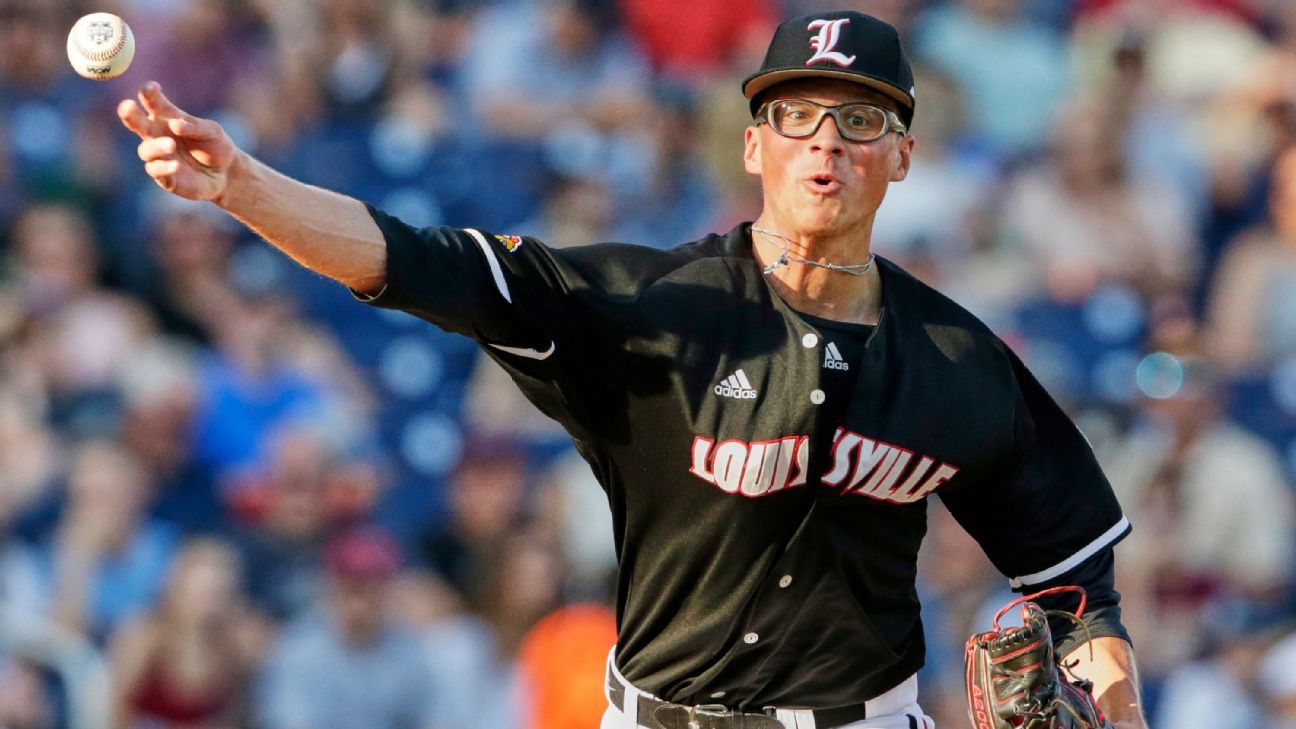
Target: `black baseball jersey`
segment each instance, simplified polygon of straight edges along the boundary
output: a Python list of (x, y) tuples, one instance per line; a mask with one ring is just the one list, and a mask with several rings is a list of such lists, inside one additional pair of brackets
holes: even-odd
[(618, 243), (552, 250), (535, 239), (448, 228), (415, 229), (373, 210), (388, 245), (387, 286), (371, 303), (406, 311), (474, 339), (506, 369), (533, 403), (564, 425), (608, 494), (619, 562), (617, 665), (629, 681), (660, 698), (681, 703), (722, 703), (741, 709), (780, 706), (824, 708), (858, 703), (887, 691), (921, 667), (924, 650), (916, 587), (916, 556), (926, 528), (926, 498), (937, 493), (1001, 571), (1021, 586), (1045, 582), (1114, 544), (1129, 528), (1085, 440), (1012, 352), (975, 317), (881, 256), (882, 314), (877, 327), (837, 333), (792, 309), (773, 291), (752, 254), (749, 224), (666, 251)]

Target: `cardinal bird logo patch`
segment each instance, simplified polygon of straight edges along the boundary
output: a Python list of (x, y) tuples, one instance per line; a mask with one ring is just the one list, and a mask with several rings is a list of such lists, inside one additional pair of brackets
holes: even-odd
[(521, 236), (509, 235), (495, 235), (494, 237), (502, 244), (507, 251), (511, 253), (515, 251), (523, 242)]

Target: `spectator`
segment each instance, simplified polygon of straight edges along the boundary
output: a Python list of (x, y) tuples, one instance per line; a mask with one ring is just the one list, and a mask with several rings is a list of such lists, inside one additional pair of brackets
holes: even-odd
[(16, 384), (0, 385), (0, 515), (1, 533), (11, 528), (26, 538), (34, 538), (45, 524), (23, 523), (41, 520), (35, 515), (57, 498), (57, 481), (65, 475), (62, 471), (64, 463), (58, 436), (49, 426), (44, 417), (40, 391), (27, 391)]
[[(1296, 634), (1288, 634), (1277, 640), (1264, 654), (1260, 661), (1258, 673), (1258, 681), (1266, 707), (1264, 725), (1269, 729), (1291, 729), (1296, 726), (1296, 677)], [(1251, 726), (1258, 725), (1258, 721)]]
[(1189, 208), (1193, 220), (1198, 220), (1207, 213), (1210, 190), (1208, 150), (1199, 141), (1202, 135), (1208, 134), (1209, 117), (1194, 113), (1203, 102), (1199, 100), (1177, 98), (1158, 86), (1152, 76), (1148, 31), (1130, 29), (1111, 50), (1110, 56), (1102, 58), (1094, 79), (1080, 86), (1092, 93), (1113, 116), (1115, 129), (1120, 130), (1121, 145), (1130, 176), (1138, 180), (1150, 180), (1159, 185), (1171, 185)]
[(1134, 181), (1129, 175), (1119, 142), (1120, 135), (1105, 110), (1093, 100), (1072, 101), (1058, 117), (1050, 159), (1021, 173), (1013, 183), (1005, 202), (1007, 234), (1025, 249), (1053, 297), (1066, 301), (1083, 300), (1099, 282), (1123, 282), (1150, 296), (1179, 300), (1197, 267), (1199, 253), (1185, 206), (1176, 199), (1172, 189), (1160, 188), (1146, 181)]
[(283, 296), (264, 295), (222, 297), (219, 307), (207, 314), (214, 326), (217, 348), (201, 364), (199, 380), (201, 384), (195, 421), (196, 455), (206, 467), (211, 468), (219, 477), (266, 457), (265, 448), (276, 430), (294, 421), (306, 421), (323, 414), (326, 408), (325, 393), (291, 362), (281, 346), (283, 332), (292, 327), (295, 317), (291, 300)]
[(198, 386), (194, 352), (176, 340), (157, 338), (138, 350), (123, 369), (119, 389), (122, 406), (121, 441), (148, 472), (155, 489), (150, 508), (152, 514), (175, 525), (185, 532), (217, 532), (224, 529), (226, 514), (211, 473), (195, 461), (193, 451), (193, 417)]
[(611, 517), (605, 511), (606, 494), (592, 474), (587, 462), (572, 448), (549, 465), (542, 474), (541, 489), (538, 495), (537, 522), (545, 537), (560, 547), (566, 572), (565, 595), (578, 600), (604, 601), (612, 594), (616, 568), (614, 545), (615, 539)]
[(321, 611), (289, 623), (270, 654), (259, 699), (260, 721), (268, 729), (431, 729), (442, 726), (442, 699), (431, 691), (431, 676), (415, 632), (395, 622), (387, 607), (392, 581), (401, 566), (398, 547), (388, 534), (368, 527), (345, 533), (329, 543), (325, 558), (329, 575), (328, 597)]
[(54, 703), (46, 692), (42, 674), (35, 666), (25, 661), (12, 658), (0, 653), (0, 725), (8, 729), (55, 729), (57, 716)]
[(459, 593), (475, 605), (481, 596), (488, 567), (489, 557), (523, 521), (523, 501), (527, 476), (525, 454), (516, 438), (473, 435), (466, 440), (461, 460), (448, 486), (451, 515), (449, 525), (424, 535), (421, 547), (424, 562), (442, 576)]
[[(1208, 640), (1202, 657), (1175, 667), (1165, 680), (1160, 708), (1152, 717), (1154, 729), (1251, 729), (1262, 726), (1277, 729), (1277, 725), (1266, 723), (1257, 688), (1257, 674), (1262, 668), (1262, 659), (1277, 634), (1273, 616), (1253, 603), (1222, 602), (1210, 611), (1201, 631)], [(1262, 686), (1268, 677), (1261, 675)]]
[(613, 184), (614, 219), (604, 224), (607, 232), (604, 236), (566, 240), (620, 240), (667, 248), (679, 240), (691, 240), (706, 233), (718, 193), (694, 148), (700, 122), (698, 101), (693, 92), (681, 86), (659, 86), (647, 121), (646, 140), (654, 152), (637, 185)]
[(328, 69), (324, 87), (327, 110), (344, 117), (354, 115), (360, 116), (372, 104), (385, 98), (390, 89), (397, 62), (394, 52), (396, 48), (391, 38), (391, 18), (392, 2), (371, 2), (364, 0), (328, 0), (318, 4), (322, 34), (317, 59), (320, 68)]
[(1272, 187), (1269, 197), (1269, 220), (1245, 232), (1229, 244), (1212, 287), (1209, 312), (1211, 351), (1215, 360), (1231, 373), (1255, 372), (1285, 356), (1296, 355), (1296, 146), (1281, 154), (1274, 166)]
[(624, 17), (627, 30), (642, 49), (652, 67), (659, 75), (679, 82), (695, 84), (720, 74), (735, 54), (746, 48), (755, 48), (757, 53), (763, 52), (766, 39), (776, 23), (775, 4), (770, 0), (634, 0), (619, 0), (618, 4)]
[(114, 426), (117, 414), (111, 391), (122, 368), (132, 352), (154, 331), (152, 315), (136, 300), (97, 288), (97, 248), (90, 222), (81, 212), (68, 206), (49, 204), (30, 207), (15, 224), (14, 245), (17, 256), (16, 290), (31, 325), (25, 333), (23, 357), (50, 399), (51, 419), (78, 434), (100, 433)]
[(228, 496), (234, 510), (244, 522), (243, 541), (247, 562), (249, 590), (257, 607), (278, 620), (288, 620), (310, 612), (325, 593), (320, 550), (340, 523), (364, 516), (372, 505), (376, 486), (368, 469), (346, 460), (321, 433), (300, 425), (278, 431), (268, 441), (269, 461), (240, 475), (228, 484)]
[(483, 11), (471, 33), (472, 43), (464, 62), (464, 85), (473, 106), (492, 132), (508, 138), (537, 139), (572, 125), (586, 125), (612, 131), (641, 119), (648, 86), (646, 63), (618, 33), (610, 17), (612, 4), (596, 0), (541, 0), (537, 3), (507, 6)]
[[(1168, 111), (1167, 123), (1131, 130), (1130, 163), (1137, 168), (1147, 162), (1149, 154), (1167, 153), (1174, 144), (1189, 144), (1204, 167), (1191, 182), (1176, 181), (1181, 190), (1195, 186), (1208, 195), (1207, 201), (1189, 192), (1192, 204), (1208, 203), (1207, 222), (1202, 231), (1208, 272), (1213, 266), (1220, 246), (1242, 227), (1250, 226), (1258, 213), (1257, 198), (1264, 196), (1256, 183), (1257, 174), (1271, 163), (1274, 151), (1270, 127), (1261, 100), (1275, 84), (1267, 79), (1281, 77), (1263, 67), (1268, 45), (1255, 26), (1255, 13), (1245, 9), (1247, 4), (1209, 0), (1120, 0), (1081, 7), (1073, 33), (1073, 54), (1086, 88), (1104, 76), (1114, 53), (1136, 51), (1142, 65), (1142, 84), (1117, 89), (1116, 106), (1127, 109), (1139, 106), (1141, 100), (1152, 99)], [(1181, 129), (1185, 129), (1189, 139), (1181, 143)]]
[(1255, 598), (1277, 597), (1291, 579), (1290, 558), (1294, 545), (1292, 495), (1284, 480), (1281, 461), (1269, 444), (1222, 416), (1221, 382), (1190, 333), (1185, 332), (1163, 340), (1167, 351), (1154, 353), (1140, 365), (1140, 380), (1150, 394), (1140, 402), (1136, 423), (1117, 448), (1101, 460), (1129, 519), (1141, 525), (1120, 548), (1123, 567), (1117, 586), (1124, 595), (1133, 630), (1154, 637), (1140, 654), (1140, 662), (1152, 676), (1187, 658), (1193, 649), (1201, 612), (1210, 600), (1239, 595)]
[(207, 345), (212, 342), (224, 301), (232, 295), (226, 276), (234, 244), (233, 235), (208, 212), (190, 205), (176, 204), (164, 197), (157, 200), (159, 209), (148, 254), (157, 267), (149, 267), (145, 290), (140, 292), (157, 314), (163, 331)]
[[(132, 70), (140, 78), (154, 79), (176, 90), (177, 95), (196, 110), (209, 114), (220, 111), (231, 97), (231, 91), (242, 78), (262, 72), (265, 53), (258, 48), (258, 37), (248, 15), (241, 11), (242, 5), (213, 0), (190, 0), (178, 4), (173, 12), (144, 11), (139, 14), (146, 22), (139, 30), (154, 26), (150, 35), (140, 37), (158, 39), (151, 43), (139, 43)], [(202, 63), (176, 64), (177, 57), (202, 58)], [(163, 18), (160, 23), (152, 20), (159, 15)]]
[(524, 640), (535, 624), (562, 604), (562, 587), (565, 581), (564, 569), (557, 549), (538, 532), (522, 531), (501, 539), (489, 556), (481, 583), (481, 595), (477, 602), (477, 610), (491, 626), (497, 638), (500, 655), (513, 661), (518, 655)]
[(123, 620), (151, 605), (157, 598), (177, 543), (175, 528), (146, 516), (146, 506), (152, 487), (141, 464), (115, 441), (90, 441), (78, 447), (74, 455), (65, 504), (56, 531), (45, 548), (45, 574), (53, 594), (53, 618), (64, 627), (102, 643)]
[[(1214, 583), (1216, 591), (1266, 596), (1285, 585), (1290, 575), (1290, 556), (1294, 550), (1292, 496), (1284, 480), (1281, 459), (1265, 441), (1243, 430), (1221, 414), (1220, 377), (1193, 344), (1174, 346), (1145, 360), (1145, 377), (1166, 376), (1170, 388), (1182, 378), (1177, 389), (1155, 390), (1140, 401), (1137, 423), (1118, 452), (1107, 459), (1107, 471), (1132, 521), (1140, 520), (1142, 536), (1131, 536), (1125, 549), (1145, 551), (1149, 577), (1155, 581), (1184, 584)], [(1146, 562), (1130, 557), (1131, 570)], [(1165, 367), (1164, 375), (1151, 373), (1155, 367)]]
[[(501, 677), (508, 672), (507, 663), (501, 661), (494, 635), (489, 627), (480, 617), (465, 611), (462, 599), (444, 580), (429, 572), (420, 572), (402, 577), (396, 588), (401, 615), (420, 635), (422, 649), (431, 671), (429, 691), (442, 699), (438, 712), (443, 722), (439, 729), (515, 729), (508, 712), (492, 712), (491, 707), (506, 706), (509, 700), (506, 683)], [(489, 715), (505, 714), (493, 724)]]
[(38, 561), (33, 550), (13, 533), (12, 528), (23, 504), (22, 493), (11, 483), (7, 474), (0, 469), (0, 623), (4, 623), (10, 631), (23, 632), (30, 626), (39, 624), (47, 610), (46, 590), (41, 580)]
[(66, 73), (65, 61), (60, 51), (68, 25), (66, 16), (57, 0), (5, 0), (0, 6), (4, 13), (4, 25), (7, 31), (0, 40), (0, 85), (33, 91), (39, 91), (53, 85), (60, 73)]
[(106, 293), (96, 289), (99, 276), (98, 244), (90, 221), (83, 211), (68, 205), (51, 203), (29, 205), (19, 217), (12, 228), (13, 269), (8, 282), (25, 314), (39, 320), (47, 320), (63, 312), (70, 306), (81, 301), (108, 298)]
[(235, 551), (223, 542), (200, 538), (184, 545), (176, 555), (165, 591), (157, 608), (123, 626), (114, 637), (109, 653), (113, 682), (113, 725), (119, 729), (138, 727), (171, 727), (187, 729), (217, 729), (248, 725), (247, 694), (251, 670), (262, 643), (261, 629), (247, 611), (238, 586), (240, 572)]
[(1064, 41), (1049, 28), (1032, 22), (1021, 13), (1018, 0), (962, 0), (935, 6), (919, 19), (916, 36), (916, 55), (959, 81), (968, 100), (968, 131), (982, 140), (1005, 161), (1013, 161), (1040, 149), (1046, 142), (1054, 108), (1063, 99), (1069, 82)]

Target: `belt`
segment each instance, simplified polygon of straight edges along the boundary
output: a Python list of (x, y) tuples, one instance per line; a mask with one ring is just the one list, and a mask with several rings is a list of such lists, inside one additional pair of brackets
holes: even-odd
[(718, 704), (689, 706), (661, 700), (636, 688), (622, 677), (614, 664), (615, 647), (609, 655), (606, 683), (606, 695), (610, 705), (649, 729), (786, 729), (790, 727), (804, 727), (808, 729), (834, 729), (869, 718), (898, 712), (916, 701), (917, 686), (916, 677), (911, 677), (886, 693), (864, 703), (828, 709), (786, 709), (767, 707), (759, 713), (739, 712)]

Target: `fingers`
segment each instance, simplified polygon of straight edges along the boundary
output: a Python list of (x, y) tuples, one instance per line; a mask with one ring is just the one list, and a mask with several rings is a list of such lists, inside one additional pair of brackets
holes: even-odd
[(148, 137), (137, 146), (137, 154), (142, 161), (149, 162), (174, 156), (178, 150), (179, 146), (175, 138), (167, 136), (161, 137)]
[(186, 118), (175, 118), (167, 120), (167, 128), (173, 135), (192, 141), (209, 141), (217, 139), (221, 135), (222, 130), (218, 123), (212, 120), (193, 117), (186, 115)]
[(143, 86), (138, 95), (144, 108), (153, 119), (191, 119), (189, 115), (180, 109), (165, 96), (157, 82), (150, 81)]
[(150, 161), (145, 164), (145, 169), (147, 173), (165, 187), (167, 182), (180, 171), (181, 164), (179, 160), (175, 159), (160, 159)]
[(117, 113), (124, 125), (132, 132), (142, 138), (148, 138), (151, 134), (150, 124), (146, 112), (133, 100), (127, 99), (120, 102), (117, 107)]

